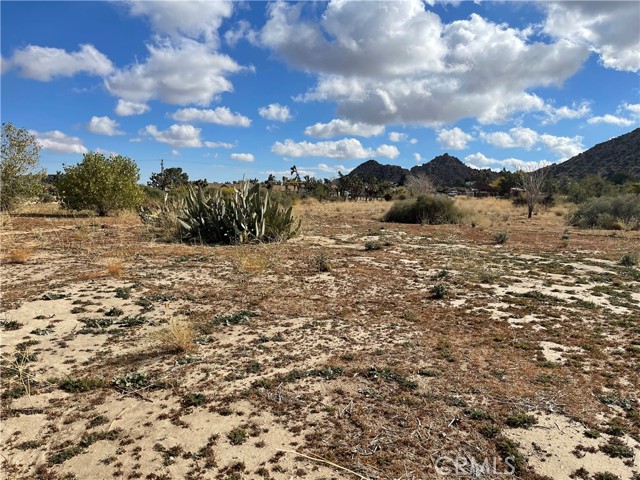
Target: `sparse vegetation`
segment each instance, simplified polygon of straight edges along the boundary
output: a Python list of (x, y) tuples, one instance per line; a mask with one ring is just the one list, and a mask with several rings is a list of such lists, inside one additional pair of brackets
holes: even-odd
[(594, 198), (583, 203), (569, 216), (569, 224), (581, 228), (593, 228), (615, 230), (640, 230), (640, 194), (626, 194), (618, 196)]
[(74, 166), (65, 166), (62, 174), (58, 175), (56, 182), (57, 189), (63, 206), (72, 210), (93, 210), (101, 217), (121, 210), (134, 209), (142, 203), (142, 190), (137, 183), (139, 179), (139, 169), (132, 159), (120, 155), (108, 157), (101, 153), (91, 152), (84, 155), (82, 161)]
[(155, 339), (159, 347), (164, 350), (173, 353), (190, 353), (196, 350), (198, 345), (194, 342), (195, 336), (195, 332), (191, 324), (183, 320), (179, 320), (174, 318), (169, 321), (168, 325), (155, 334)]
[(204, 189), (191, 190), (173, 206), (180, 224), (183, 239), (206, 243), (236, 244), (256, 241), (265, 242), (286, 240), (296, 235), (299, 229), (300, 223), (295, 221), (292, 212), (292, 207), (285, 208), (272, 201), (270, 192), (261, 193), (259, 184), (250, 185), (248, 181), (243, 183), (239, 189), (234, 189), (233, 196), (227, 197), (219, 191), (209, 194)]
[(454, 201), (444, 196), (419, 196), (414, 199), (396, 202), (386, 214), (384, 220), (388, 222), (430, 224), (455, 224), (459, 223), (463, 220), (464, 216), (463, 212), (456, 206)]

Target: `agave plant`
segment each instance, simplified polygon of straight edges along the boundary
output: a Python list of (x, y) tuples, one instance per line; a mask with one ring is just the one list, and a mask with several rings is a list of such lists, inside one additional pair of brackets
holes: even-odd
[(274, 241), (285, 240), (297, 234), (301, 222), (296, 222), (292, 214), (292, 207), (286, 208), (271, 200), (269, 191), (262, 195), (258, 184), (252, 185), (244, 180), (239, 189), (234, 189), (234, 194), (230, 197), (225, 197), (218, 191), (212, 194), (206, 192), (202, 189), (190, 189), (180, 203), (175, 206), (184, 239), (200, 241), (204, 243), (219, 243), (232, 244), (256, 241)]

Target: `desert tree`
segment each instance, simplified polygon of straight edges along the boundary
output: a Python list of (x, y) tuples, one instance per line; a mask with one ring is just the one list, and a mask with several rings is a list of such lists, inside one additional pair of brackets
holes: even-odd
[(164, 161), (161, 159), (161, 171), (158, 173), (152, 173), (148, 182), (148, 186), (162, 190), (167, 191), (174, 187), (189, 184), (189, 179), (188, 174), (179, 167), (164, 168)]
[(22, 201), (35, 196), (42, 192), (44, 188), (43, 182), (45, 175), (44, 171), (39, 169), (39, 161), (40, 147), (34, 135), (30, 133), (25, 129), (16, 127), (10, 123), (2, 123), (2, 138), (0, 168), (0, 210), (11, 210)]
[(60, 198), (64, 207), (73, 210), (93, 210), (100, 216), (105, 216), (116, 211), (137, 208), (141, 203), (143, 198), (142, 187), (138, 185), (139, 175), (139, 169), (132, 159), (119, 155), (107, 157), (102, 153), (90, 152), (84, 155), (81, 162), (73, 166), (64, 166), (64, 173), (58, 175), (56, 182)]
[(410, 194), (415, 196), (432, 194), (435, 190), (435, 187), (430, 177), (426, 174), (422, 172), (417, 173), (408, 175), (405, 179), (404, 184)]
[(528, 218), (532, 217), (533, 212), (535, 205), (539, 203), (543, 196), (545, 183), (547, 175), (547, 169), (542, 165), (536, 165), (519, 168), (517, 172), (518, 178), (518, 183), (520, 187), (524, 191), (526, 199), (528, 212)]

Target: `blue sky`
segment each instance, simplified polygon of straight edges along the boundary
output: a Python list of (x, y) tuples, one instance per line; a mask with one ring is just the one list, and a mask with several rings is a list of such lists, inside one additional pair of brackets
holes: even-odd
[(34, 132), (42, 146), (41, 163), (51, 173), (80, 160), (84, 152), (97, 150), (129, 156), (137, 162), (144, 182), (164, 158), (166, 166), (180, 166), (194, 179), (225, 181), (244, 177), (265, 179), (272, 172), (281, 177), (295, 163), (301, 173), (330, 178), (346, 172), (370, 158), (410, 168), (446, 152), (477, 168), (510, 169), (543, 162), (557, 162), (640, 126), (640, 2), (502, 2), (340, 1), (327, 2), (125, 1), (109, 2), (1, 1), (1, 119)]

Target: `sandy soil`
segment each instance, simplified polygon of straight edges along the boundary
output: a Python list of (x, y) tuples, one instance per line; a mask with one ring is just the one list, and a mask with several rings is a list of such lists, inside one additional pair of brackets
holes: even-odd
[[(438, 479), (437, 458), (496, 458), (497, 472), (477, 474), (483, 478), (503, 478), (508, 456), (516, 460), (516, 478), (638, 478), (640, 443), (640, 270), (617, 264), (623, 254), (639, 250), (639, 233), (567, 230), (560, 209), (542, 212), (529, 221), (507, 202), (461, 200), (473, 213), (475, 226), (426, 226), (381, 223), (386, 202), (297, 205), (304, 229), (299, 237), (282, 244), (212, 247), (162, 243), (135, 217), (96, 218), (27, 211), (2, 232), (2, 402), (1, 447), (3, 478), (293, 479)], [(496, 246), (493, 234), (508, 230), (509, 240)], [(442, 299), (432, 293), (441, 283)], [(379, 249), (365, 248), (377, 241)]]

